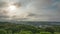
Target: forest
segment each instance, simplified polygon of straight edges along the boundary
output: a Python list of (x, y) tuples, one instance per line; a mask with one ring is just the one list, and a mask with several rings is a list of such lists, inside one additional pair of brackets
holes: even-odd
[(50, 27), (43, 27), (35, 26), (24, 24), (19, 24), (7, 22), (0, 22), (0, 34), (60, 34), (60, 25), (53, 25)]

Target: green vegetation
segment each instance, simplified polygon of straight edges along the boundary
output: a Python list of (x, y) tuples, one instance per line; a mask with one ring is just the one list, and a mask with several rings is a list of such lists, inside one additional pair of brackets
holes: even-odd
[(49, 32), (42, 32), (39, 34), (52, 34)]
[(50, 27), (38, 27), (29, 25), (19, 24), (12, 23), (4, 22), (0, 22), (0, 34), (60, 34), (59, 31), (60, 33), (60, 26), (59, 25), (55, 26), (54, 25)]
[(0, 32), (0, 34), (7, 34), (7, 32), (3, 29), (1, 29)]

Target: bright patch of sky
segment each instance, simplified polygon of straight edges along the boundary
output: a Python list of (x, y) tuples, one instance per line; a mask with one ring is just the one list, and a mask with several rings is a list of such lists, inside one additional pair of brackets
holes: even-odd
[[(9, 20), (18, 21), (22, 21), (20, 20), (27, 21), (60, 21), (60, 0), (0, 0), (0, 21), (9, 21), (7, 20), (11, 21)], [(5, 14), (7, 12), (4, 12), (6, 5), (7, 7), (8, 1), (10, 3), (11, 2), (15, 2), (22, 5), (21, 6), (21, 8), (19, 4), (19, 7), (16, 11), (16, 15), (12, 17), (8, 17), (10, 16)]]

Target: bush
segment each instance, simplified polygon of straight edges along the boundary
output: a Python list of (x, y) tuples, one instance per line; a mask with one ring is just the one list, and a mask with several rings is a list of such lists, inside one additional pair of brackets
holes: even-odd
[(19, 32), (21, 33), (18, 34), (32, 34), (32, 32), (30, 31), (23, 31), (25, 30)]
[(59, 32), (55, 32), (54, 34), (60, 34)]
[(0, 29), (0, 34), (7, 34), (7, 33), (4, 29)]
[(37, 33), (35, 34), (39, 34), (41, 33)]
[(40, 32), (40, 34), (52, 34), (49, 32)]

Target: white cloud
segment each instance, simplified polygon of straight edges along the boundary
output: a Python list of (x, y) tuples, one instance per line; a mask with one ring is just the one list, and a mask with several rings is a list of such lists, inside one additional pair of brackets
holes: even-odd
[[(13, 17), (8, 17), (8, 16), (2, 14), (5, 14), (5, 13), (3, 13), (0, 11), (0, 17), (2, 15), (4, 16), (2, 18), (4, 18), (4, 19), (9, 20), (10, 18), (11, 20), (25, 20), (25, 21), (29, 21), (30, 20), (30, 21), (60, 21), (60, 15), (59, 15), (60, 13), (59, 12), (60, 12), (60, 1), (59, 2), (54, 0), (7, 0), (8, 2), (13, 2), (14, 1), (14, 2), (18, 2), (20, 4), (21, 3), (21, 7), (19, 7), (19, 9), (16, 10), (16, 16), (13, 16)], [(0, 0), (0, 2), (5, 1), (5, 0)], [(6, 5), (4, 4), (2, 5), (3, 8), (5, 7), (3, 5)], [(5, 16), (7, 17), (7, 19), (6, 18), (4, 18)], [(0, 5), (1, 5), (2, 3)]]

